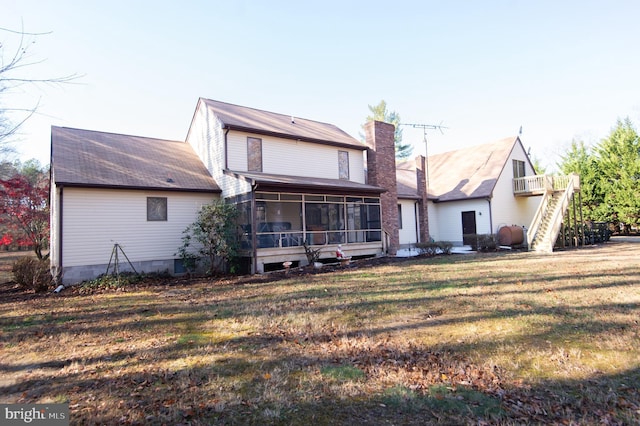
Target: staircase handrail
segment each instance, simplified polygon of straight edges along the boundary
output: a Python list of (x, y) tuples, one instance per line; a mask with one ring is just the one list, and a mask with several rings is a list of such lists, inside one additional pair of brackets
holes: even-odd
[(553, 245), (558, 236), (564, 215), (564, 214), (574, 193), (574, 175), (568, 175), (568, 178), (565, 189), (552, 215), (550, 223), (551, 225), (550, 234), (550, 243)]
[(539, 228), (545, 215), (551, 193), (546, 190), (527, 231), (527, 243), (530, 249), (531, 249), (533, 241), (534, 241)]
[(530, 249), (533, 242), (544, 217), (545, 217), (550, 197), (553, 192), (553, 177), (546, 175), (540, 175), (544, 189), (543, 197), (539, 205), (527, 231), (527, 243)]
[(556, 176), (553, 176), (553, 187), (554, 191), (562, 191), (566, 189), (568, 185), (569, 181), (571, 177), (570, 175), (560, 175)]

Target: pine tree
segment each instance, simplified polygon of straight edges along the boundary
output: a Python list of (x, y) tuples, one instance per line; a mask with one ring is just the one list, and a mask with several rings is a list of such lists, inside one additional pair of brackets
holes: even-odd
[(604, 200), (599, 211), (611, 215), (610, 220), (637, 226), (640, 222), (640, 140), (637, 132), (628, 118), (624, 120), (618, 120), (616, 125), (612, 130), (608, 138), (602, 140), (596, 149), (598, 157), (600, 177), (604, 191)]
[(400, 127), (401, 117), (396, 111), (388, 112), (386, 101), (382, 100), (376, 105), (367, 105), (371, 114), (366, 117), (366, 121), (380, 121), (392, 124), (395, 126), (395, 131), (394, 138), (396, 159), (401, 161), (407, 159), (412, 155), (413, 147), (409, 144), (402, 144), (402, 130)]
[(578, 174), (580, 178), (581, 196), (584, 216), (589, 220), (604, 221), (608, 220), (608, 215), (602, 212), (600, 207), (604, 200), (604, 196), (597, 158), (585, 144), (583, 141), (579, 141), (573, 140), (569, 149), (561, 158), (558, 167), (562, 173), (567, 174), (573, 173)]
[(615, 224), (636, 225), (640, 224), (640, 137), (628, 118), (624, 120), (618, 120), (610, 135), (590, 150), (583, 142), (573, 141), (570, 148), (561, 159), (557, 166), (564, 174), (575, 173), (580, 174), (583, 212), (586, 219), (598, 221), (607, 221)]

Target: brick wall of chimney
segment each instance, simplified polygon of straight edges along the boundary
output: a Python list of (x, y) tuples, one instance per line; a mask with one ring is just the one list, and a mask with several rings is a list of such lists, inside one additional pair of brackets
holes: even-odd
[(398, 212), (398, 202), (395, 157), (395, 149), (394, 138), (395, 128), (392, 124), (376, 121), (365, 123), (365, 140), (367, 147), (368, 184), (378, 186), (387, 190), (381, 194), (381, 210), (382, 228), (389, 236), (389, 242), (387, 248), (388, 255), (396, 255), (399, 245)]
[(417, 190), (420, 199), (418, 203), (419, 227), (420, 232), (419, 233), (420, 242), (427, 242), (430, 240), (428, 215), (427, 180), (426, 172), (427, 174), (426, 160), (425, 156), (419, 155), (421, 156), (416, 157), (416, 168)]

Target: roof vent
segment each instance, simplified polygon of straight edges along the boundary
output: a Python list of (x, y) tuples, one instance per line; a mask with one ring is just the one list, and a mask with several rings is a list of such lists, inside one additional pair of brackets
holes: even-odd
[(291, 124), (295, 124), (295, 119), (292, 115), (291, 118)]

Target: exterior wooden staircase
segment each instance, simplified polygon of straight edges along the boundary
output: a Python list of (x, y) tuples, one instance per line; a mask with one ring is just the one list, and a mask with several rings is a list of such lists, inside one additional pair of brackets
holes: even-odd
[(552, 252), (570, 205), (574, 200), (574, 194), (581, 189), (578, 175), (573, 174), (565, 176), (550, 176), (544, 175), (514, 179), (514, 192), (518, 191), (520, 196), (525, 193), (529, 195), (544, 195), (527, 231), (527, 240), (530, 251), (543, 252)]

